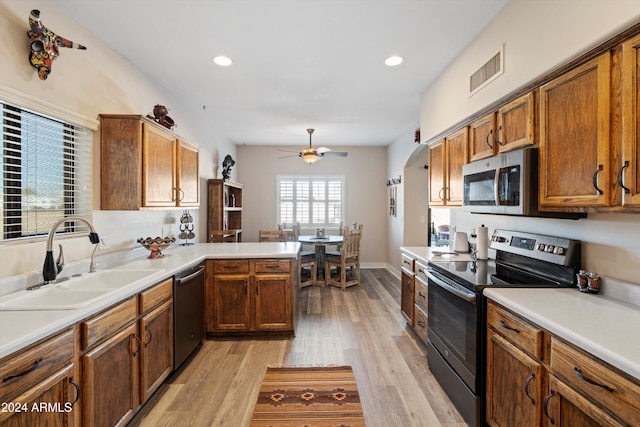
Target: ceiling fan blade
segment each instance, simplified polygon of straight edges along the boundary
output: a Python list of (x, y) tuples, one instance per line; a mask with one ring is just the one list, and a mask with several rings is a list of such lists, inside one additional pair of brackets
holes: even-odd
[(348, 154), (348, 152), (337, 152), (329, 151), (331, 152), (326, 152), (322, 153), (322, 156), (330, 155), (331, 156), (335, 156), (346, 157)]
[(294, 157), (300, 157), (300, 155), (298, 154), (293, 154), (291, 155), (281, 156), (277, 158), (280, 159)]
[(326, 147), (318, 147), (316, 150), (317, 153), (320, 154), (325, 153), (331, 151), (331, 149)]
[(278, 148), (277, 150), (282, 152), (299, 153), (301, 152), (298, 150), (292, 150), (280, 149)]

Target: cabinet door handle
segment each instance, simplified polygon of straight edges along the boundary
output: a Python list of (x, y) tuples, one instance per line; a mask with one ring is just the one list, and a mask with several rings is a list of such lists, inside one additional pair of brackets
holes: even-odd
[(247, 287), (247, 283), (245, 280), (244, 285), (244, 294), (247, 295), (248, 293)]
[(545, 397), (543, 403), (543, 411), (545, 416), (549, 419), (549, 423), (553, 425), (554, 423), (555, 425), (555, 420), (549, 415), (548, 408), (549, 401), (555, 394), (555, 390), (551, 389), (548, 396)]
[(427, 325), (423, 322), (421, 321), (417, 321), (417, 325), (423, 328), (424, 329), (426, 329)]
[(499, 323), (501, 327), (506, 329), (509, 330), (516, 332), (518, 335), (520, 332), (521, 331), (517, 329), (509, 326), (502, 320), (501, 319)]
[(598, 167), (596, 171), (594, 173), (592, 179), (593, 183), (592, 181), (593, 186), (599, 195), (603, 195), (603, 191), (598, 187), (598, 174), (603, 170), (603, 166), (602, 165), (598, 165)]
[(259, 286), (257, 283), (255, 286), (255, 290), (256, 296), (259, 296)]
[(171, 198), (172, 198), (171, 200), (175, 202), (177, 199), (177, 189), (178, 188), (174, 187), (172, 189), (172, 194)]
[(533, 372), (527, 379), (524, 386), (524, 390), (525, 394), (531, 401), (533, 405), (535, 405), (535, 401), (533, 397), (529, 394), (529, 387), (530, 383), (534, 378), (535, 380), (535, 375)]
[(144, 343), (145, 349), (148, 346), (152, 339), (152, 332), (149, 330), (148, 326), (149, 325), (145, 326), (145, 332), (148, 333), (148, 340)]
[(493, 132), (492, 128), (487, 135), (486, 140), (486, 145), (492, 150), (493, 150), (493, 146), (494, 145), (490, 144), (489, 139), (493, 133)]
[(419, 298), (420, 296), (421, 298), (426, 300), (427, 296), (421, 292), (419, 290), (418, 294)]
[(443, 194), (443, 193), (445, 189), (444, 187), (439, 191), (438, 196), (441, 201), (444, 201)]
[(618, 175), (618, 183), (622, 189), (623, 189), (625, 194), (629, 194), (630, 193), (630, 189), (624, 185), (624, 169), (628, 167), (629, 165), (629, 161), (625, 161), (623, 166), (620, 169)]
[(136, 357), (139, 352), (141, 348), (141, 342), (139, 337), (134, 334), (132, 334), (132, 337), (136, 340), (138, 345), (137, 346), (136, 350), (132, 353), (133, 357)]
[(497, 132), (495, 140), (496, 143), (501, 146), (504, 145), (500, 140), (500, 134), (503, 130), (502, 125), (500, 125)]
[(24, 376), (36, 370), (44, 359), (41, 357), (34, 361), (34, 362), (31, 367), (17, 374), (8, 376), (3, 378), (2, 382), (6, 382), (11, 380), (17, 378)]
[(69, 379), (69, 383), (75, 387), (76, 391), (76, 396), (72, 403), (71, 401), (71, 406), (72, 408), (79, 399), (81, 394), (81, 390), (79, 385), (78, 384), (74, 382), (73, 377), (70, 377)]
[(576, 367), (574, 367), (577, 376), (582, 380), (592, 385), (603, 388), (609, 392), (613, 392), (615, 390), (614, 389), (604, 384), (599, 383), (585, 376), (582, 372), (580, 368)]
[(178, 190), (180, 195), (179, 200), (180, 201), (182, 201), (184, 198), (184, 192), (180, 187)]

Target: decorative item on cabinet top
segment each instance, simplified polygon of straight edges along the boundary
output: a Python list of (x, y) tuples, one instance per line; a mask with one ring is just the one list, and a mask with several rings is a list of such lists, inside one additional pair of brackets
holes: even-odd
[(177, 126), (172, 118), (168, 116), (169, 109), (163, 105), (155, 104), (153, 111), (153, 116), (148, 113), (147, 118), (154, 120), (158, 123), (167, 128), (171, 130)]
[[(233, 159), (230, 155), (226, 155), (222, 163), (223, 169), (222, 173), (223, 179), (227, 180), (230, 179), (231, 167), (235, 165), (236, 162)], [(225, 206), (229, 206), (226, 204), (225, 202)]]

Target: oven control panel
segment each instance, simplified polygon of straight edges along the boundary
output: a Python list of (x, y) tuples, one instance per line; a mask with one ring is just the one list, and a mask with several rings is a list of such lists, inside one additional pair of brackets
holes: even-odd
[(517, 231), (505, 230), (496, 229), (491, 239), (490, 247), (493, 249), (517, 254), (561, 265), (573, 265), (580, 257), (580, 242), (575, 240), (564, 238), (537, 234)]

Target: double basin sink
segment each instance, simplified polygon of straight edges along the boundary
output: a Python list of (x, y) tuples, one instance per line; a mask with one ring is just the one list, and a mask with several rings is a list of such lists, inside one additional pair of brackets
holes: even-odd
[(84, 307), (104, 297), (108, 294), (116, 292), (123, 288), (144, 280), (164, 270), (150, 269), (109, 269), (72, 276), (51, 286), (33, 290), (24, 290), (8, 294), (0, 297), (0, 311), (61, 310), (71, 310)]

